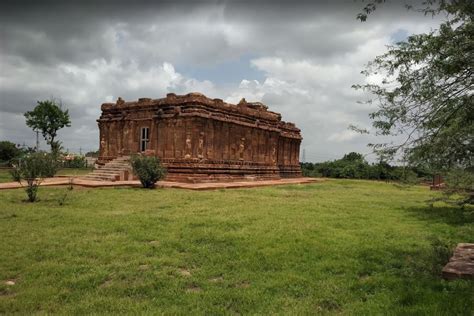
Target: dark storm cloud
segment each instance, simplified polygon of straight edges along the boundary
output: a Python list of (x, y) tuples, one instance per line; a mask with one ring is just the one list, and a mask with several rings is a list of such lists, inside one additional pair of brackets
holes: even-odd
[[(349, 24), (354, 24), (356, 14), (363, 7), (363, 2), (351, 1), (180, 1), (11, 1), (5, 1), (0, 5), (0, 25), (2, 42), (6, 44), (0, 46), (2, 55), (11, 55), (20, 56), (33, 63), (44, 63), (50, 65), (59, 62), (81, 63), (96, 58), (110, 59), (113, 55), (113, 38), (103, 37), (109, 28), (114, 29), (118, 26), (133, 34), (133, 38), (121, 38), (125, 40), (140, 42), (145, 36), (150, 37), (149, 25), (156, 23), (164, 28), (153, 31), (157, 34), (153, 37), (155, 41), (173, 34), (179, 38), (184, 34), (189, 41), (191, 34), (200, 40), (205, 45), (198, 45), (191, 40), (192, 46), (186, 48), (195, 50), (195, 58), (192, 63), (208, 59), (212, 62), (220, 50), (226, 56), (231, 50), (225, 37), (198, 28), (185, 30), (172, 22), (178, 21), (187, 25), (210, 24), (222, 17), (222, 21), (253, 30), (248, 42), (241, 45), (251, 45), (260, 53), (276, 50), (283, 54), (299, 57), (312, 54), (320, 57), (348, 51), (356, 42), (350, 38), (342, 39), (337, 35), (342, 31), (350, 33)], [(394, 18), (403, 13), (403, 6), (394, 6), (395, 9), (383, 10), (384, 18)], [(178, 49), (165, 48), (164, 58), (170, 59), (166, 52), (170, 51), (178, 58), (183, 53)], [(322, 32), (335, 35), (322, 39), (314, 36)], [(196, 13), (210, 12), (201, 19)], [(379, 19), (376, 14), (373, 19)]]
[[(169, 91), (180, 93), (198, 91), (234, 102), (242, 97), (264, 101), (273, 110), (282, 112), (284, 118), (302, 127), (307, 154), (324, 149), (330, 156), (356, 149), (363, 151), (368, 140), (347, 132), (347, 125), (354, 123), (368, 124), (367, 114), (371, 109), (357, 105), (358, 95), (350, 89), (351, 84), (364, 80), (359, 73), (365, 63), (383, 50), (396, 35), (426, 30), (432, 21), (407, 13), (400, 3), (385, 4), (363, 24), (354, 19), (366, 3), (359, 1), (88, 1), (19, 1), (0, 2), (0, 137), (18, 142), (31, 141), (31, 131), (25, 126), (22, 113), (33, 108), (37, 101), (53, 97), (62, 100), (71, 113), (72, 127), (59, 132), (67, 148), (94, 148), (98, 146), (96, 121), (100, 104), (117, 98), (160, 97)], [(247, 71), (232, 74), (243, 56), (247, 56)], [(235, 79), (231, 82), (219, 79), (227, 76)], [(198, 74), (199, 80), (184, 74)]]

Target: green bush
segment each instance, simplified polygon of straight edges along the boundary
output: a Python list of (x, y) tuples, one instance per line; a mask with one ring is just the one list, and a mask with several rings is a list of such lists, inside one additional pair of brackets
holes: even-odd
[(73, 158), (68, 160), (64, 160), (62, 164), (64, 168), (86, 168), (87, 166), (87, 162), (85, 157), (83, 156), (74, 156)]
[(7, 162), (8, 162), (13, 159), (18, 157), (22, 154), (21, 149), (17, 148), (15, 144), (9, 141), (0, 141), (0, 161)]
[(474, 205), (474, 170), (470, 169), (454, 168), (445, 174), (445, 179), (446, 187), (444, 191), (445, 195), (446, 196), (442, 199), (446, 202), (458, 205), (464, 207), (467, 205)]
[(11, 171), (12, 178), (23, 186), (26, 181), (26, 185), (25, 189), (28, 197), (28, 201), (33, 202), (37, 200), (37, 194), (38, 188), (44, 177), (45, 178), (55, 174), (58, 168), (58, 164), (55, 156), (51, 154), (40, 152), (27, 155), (24, 157), (13, 162), (13, 168)]
[(131, 163), (133, 170), (134, 174), (138, 177), (141, 183), (144, 188), (154, 188), (156, 182), (163, 178), (166, 174), (166, 170), (161, 164), (159, 158), (152, 156), (148, 156), (136, 155), (131, 157)]
[(303, 175), (310, 177), (320, 177), (358, 179), (389, 180), (394, 180), (409, 183), (418, 183), (421, 178), (426, 179), (431, 179), (432, 174), (425, 169), (427, 168), (392, 166), (385, 162), (372, 163), (368, 163), (362, 155), (354, 152), (351, 152), (340, 159), (318, 163), (302, 163), (301, 166)]
[(60, 163), (57, 155), (53, 153), (49, 153), (39, 152), (37, 154), (43, 157), (44, 166), (44, 176), (47, 177), (54, 177), (60, 168)]

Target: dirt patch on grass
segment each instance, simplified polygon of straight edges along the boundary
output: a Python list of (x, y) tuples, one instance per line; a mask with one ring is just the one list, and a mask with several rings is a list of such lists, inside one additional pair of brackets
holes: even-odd
[(106, 288), (111, 286), (113, 282), (112, 277), (110, 276), (106, 278), (99, 286), (101, 288)]
[(179, 269), (179, 274), (182, 276), (188, 277), (191, 276), (191, 272), (188, 269), (182, 268)]
[(214, 283), (219, 283), (223, 281), (225, 279), (221, 276), (217, 276), (217, 277), (210, 278), (209, 281), (209, 282)]
[(8, 286), (12, 286), (16, 285), (17, 281), (17, 279), (7, 279), (6, 281), (5, 279), (3, 283)]
[(190, 285), (189, 285), (186, 290), (187, 293), (198, 293), (204, 291), (200, 287), (194, 284)]
[(243, 288), (243, 289), (251, 287), (250, 286), (250, 282), (248, 281), (242, 281), (238, 283), (234, 286), (238, 288)]

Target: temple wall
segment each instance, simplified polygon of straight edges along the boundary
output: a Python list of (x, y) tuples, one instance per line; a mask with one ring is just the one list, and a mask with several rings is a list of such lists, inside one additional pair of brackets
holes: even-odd
[(281, 136), (275, 132), (219, 121), (185, 117), (159, 120), (133, 120), (104, 122), (100, 124), (100, 136), (101, 142), (100, 155), (115, 157), (121, 154), (140, 152), (140, 132), (143, 127), (148, 127), (150, 132), (150, 141), (148, 145), (148, 150), (154, 150), (158, 157), (167, 159), (178, 158), (195, 158), (211, 160), (221, 160), (255, 162), (268, 164), (289, 165), (295, 165), (299, 163), (299, 154), (300, 140)]
[(174, 106), (154, 107), (150, 102), (148, 107), (131, 104), (122, 110), (120, 106), (108, 107), (99, 120), (100, 140), (100, 149), (99, 160), (105, 162), (122, 155), (127, 155), (140, 152), (140, 134), (143, 127), (149, 128), (149, 141), (146, 152), (153, 153), (160, 158), (168, 169), (170, 178), (185, 174), (190, 177), (197, 176), (212, 178), (219, 177), (239, 178), (252, 175), (264, 178), (272, 178), (300, 176), (299, 157), (301, 137), (294, 125), (280, 121), (276, 113), (263, 111), (259, 120), (248, 116), (231, 116), (227, 111), (248, 111), (245, 105), (234, 106), (214, 112), (196, 105), (178, 105)]

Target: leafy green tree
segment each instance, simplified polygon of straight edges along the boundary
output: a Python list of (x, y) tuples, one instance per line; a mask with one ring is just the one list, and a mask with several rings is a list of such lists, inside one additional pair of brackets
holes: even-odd
[(342, 159), (346, 161), (353, 161), (353, 162), (357, 161), (361, 161), (361, 162), (365, 161), (365, 159), (363, 155), (359, 153), (353, 152), (348, 153), (350, 154), (345, 154)]
[(25, 189), (28, 197), (28, 201), (33, 202), (37, 201), (37, 194), (39, 186), (45, 177), (48, 177), (56, 172), (58, 167), (56, 157), (52, 154), (41, 152), (36, 152), (28, 155), (20, 159), (17, 159), (13, 164), (13, 168), (11, 171), (12, 178), (22, 185), (26, 184)]
[[(454, 168), (446, 174), (446, 188), (445, 193), (448, 197), (442, 200), (444, 200), (460, 206), (464, 208), (466, 204), (474, 204), (474, 172), (467, 172), (463, 169), (459, 169)], [(455, 197), (453, 200), (453, 196)]]
[(155, 188), (155, 183), (161, 179), (163, 179), (166, 174), (165, 168), (161, 165), (160, 161), (157, 157), (153, 156), (134, 155), (131, 159), (131, 163), (134, 174), (138, 177), (141, 183), (144, 188)]
[(99, 150), (95, 150), (97, 151), (90, 151), (85, 154), (85, 157), (92, 157), (97, 158), (99, 155)]
[[(346, 178), (355, 179), (392, 180), (407, 183), (418, 183), (426, 179), (430, 180), (432, 175), (429, 171), (423, 168), (408, 166), (392, 166), (384, 161), (380, 161), (374, 164), (369, 164), (365, 159), (363, 155), (358, 153), (353, 152), (343, 156), (343, 158), (337, 160), (315, 163), (306, 162), (301, 164), (303, 176), (314, 177)], [(465, 184), (467, 181), (459, 182)]]
[[(427, 14), (441, 14), (446, 17), (438, 29), (425, 34), (410, 35), (407, 40), (388, 47), (388, 51), (370, 62), (363, 73), (367, 76), (384, 74), (384, 79), (378, 84), (355, 85), (355, 87), (372, 93), (375, 98), (367, 101), (378, 103), (378, 109), (370, 114), (376, 134), (398, 136), (404, 137), (401, 143), (382, 143), (370, 145), (383, 157), (393, 157), (398, 154), (402, 154), (411, 163), (429, 162), (432, 166), (440, 170), (458, 167), (465, 169), (472, 167), (474, 158), (474, 95), (474, 26), (473, 22), (474, 10), (474, 1), (470, 0), (445, 1), (441, 0), (427, 0), (423, 8), (409, 7)], [(382, 0), (369, 2), (358, 17), (363, 22)]]
[(21, 149), (17, 148), (15, 144), (9, 141), (0, 141), (0, 161), (3, 161), (7, 162), (14, 158), (19, 157), (21, 154)]
[(58, 153), (60, 149), (60, 142), (56, 140), (58, 130), (64, 127), (69, 127), (71, 123), (68, 110), (64, 110), (53, 100), (47, 100), (45, 101), (38, 101), (36, 106), (33, 111), (29, 111), (24, 114), (27, 126), (31, 127), (35, 131), (40, 131), (48, 144), (51, 146), (51, 151), (54, 153)]

